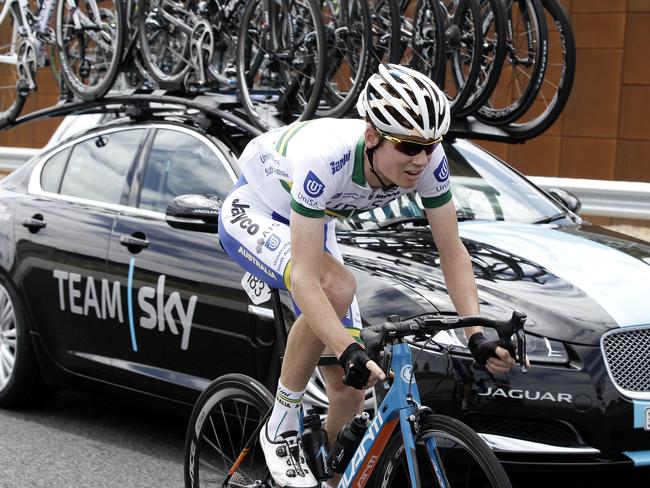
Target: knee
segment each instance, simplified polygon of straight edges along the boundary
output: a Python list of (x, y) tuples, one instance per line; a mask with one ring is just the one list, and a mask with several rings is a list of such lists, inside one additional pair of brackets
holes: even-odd
[(339, 317), (343, 317), (347, 311), (353, 300), (356, 292), (356, 281), (351, 272), (341, 265), (337, 267), (327, 267), (321, 276), (321, 284), (322, 288)]

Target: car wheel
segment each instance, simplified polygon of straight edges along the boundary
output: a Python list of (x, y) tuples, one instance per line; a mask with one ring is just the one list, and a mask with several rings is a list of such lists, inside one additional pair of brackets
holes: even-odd
[[(324, 379), (320, 372), (320, 368), (316, 368), (309, 381), (303, 400), (304, 411), (312, 409), (323, 417), (327, 414), (329, 403), (326, 392)], [(364, 409), (373, 417), (376, 411), (378, 405), (376, 392), (374, 388), (370, 388), (366, 390)]]
[(5, 278), (0, 278), (0, 407), (5, 408), (34, 405), (43, 399), (46, 389), (39, 370), (22, 306), (19, 298)]

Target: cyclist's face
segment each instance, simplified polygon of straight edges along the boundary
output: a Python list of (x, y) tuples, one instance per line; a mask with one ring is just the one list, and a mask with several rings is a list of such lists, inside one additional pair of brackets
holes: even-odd
[(402, 188), (415, 188), (419, 179), (429, 160), (430, 156), (426, 154), (424, 148), (418, 153), (414, 155), (408, 155), (398, 150), (393, 142), (384, 140), (379, 146), (375, 154), (374, 160), (375, 168), (381, 175), (386, 177), (391, 182)]

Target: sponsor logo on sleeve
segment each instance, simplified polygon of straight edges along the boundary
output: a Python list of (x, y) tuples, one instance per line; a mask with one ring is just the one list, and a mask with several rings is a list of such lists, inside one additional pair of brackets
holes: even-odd
[(351, 151), (348, 151), (342, 158), (336, 161), (333, 161), (329, 163), (331, 168), (331, 171), (332, 175), (333, 175), (339, 171), (349, 162), (351, 155)]
[(445, 156), (440, 163), (434, 173), (435, 178), (440, 182), (445, 182), (449, 177), (449, 170), (447, 157)]
[(322, 195), (325, 186), (324, 184), (313, 171), (310, 170), (304, 182), (303, 188), (306, 194), (312, 198), (316, 198)]

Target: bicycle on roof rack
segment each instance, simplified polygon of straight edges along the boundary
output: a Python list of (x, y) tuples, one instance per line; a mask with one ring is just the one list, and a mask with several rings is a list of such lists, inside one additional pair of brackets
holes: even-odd
[[(102, 97), (111, 88), (118, 73), (120, 53), (126, 28), (121, 0), (86, 0), (82, 3), (72, 0), (44, 0), (36, 2), (38, 8), (33, 12), (27, 0), (9, 0), (4, 2), (0, 16), (0, 29), (3, 38), (0, 45), (0, 126), (10, 123), (19, 115), (30, 92), (37, 90), (37, 73), (39, 68), (48, 66), (51, 62), (44, 50), (46, 46), (56, 46), (61, 64), (61, 75), (70, 89), (81, 99), (90, 100)], [(54, 32), (49, 26), (55, 6), (57, 8)]]

